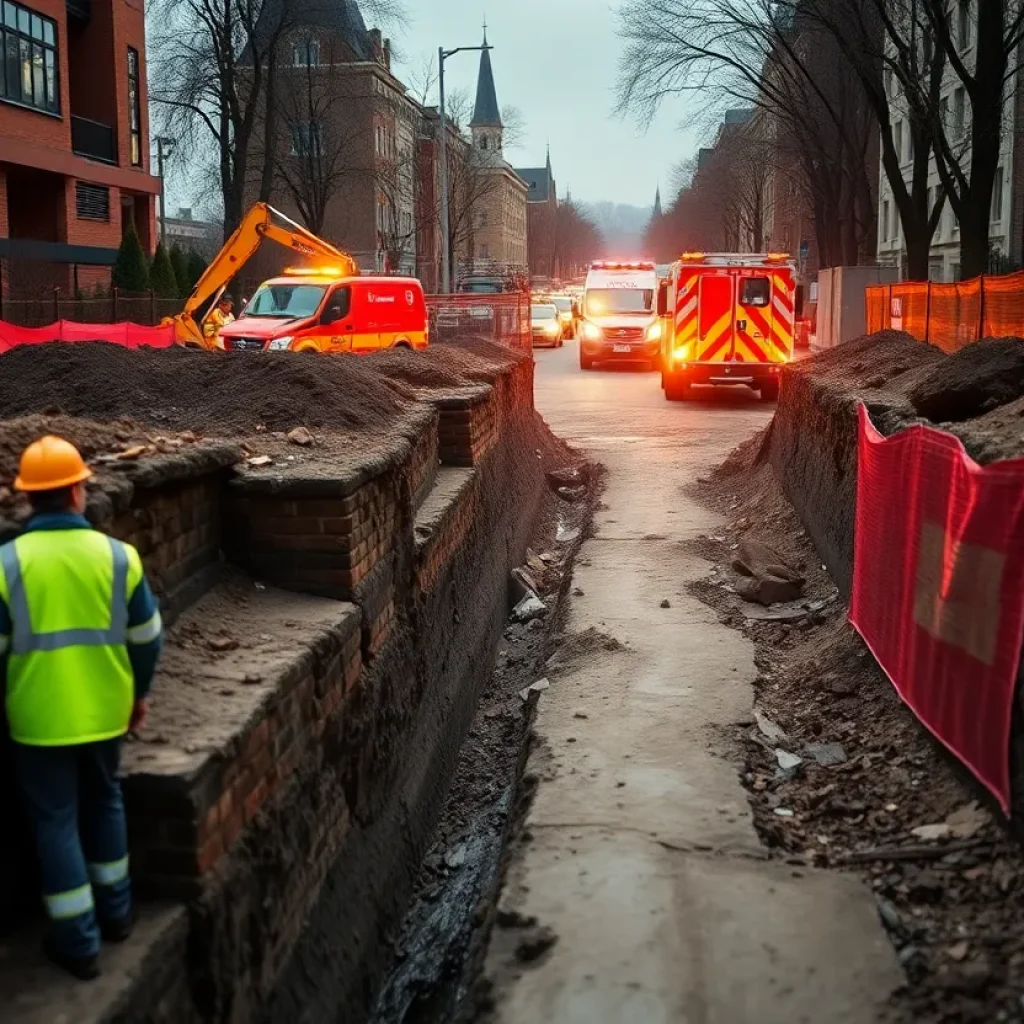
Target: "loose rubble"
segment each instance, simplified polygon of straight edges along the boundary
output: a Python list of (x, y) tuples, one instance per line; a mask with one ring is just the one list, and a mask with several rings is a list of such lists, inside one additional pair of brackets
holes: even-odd
[[(801, 865), (857, 872), (876, 895), (879, 915), (897, 951), (908, 985), (893, 999), (890, 1021), (956, 1024), (1024, 1020), (1024, 853), (988, 808), (984, 797), (916, 722), (846, 619), (846, 609), (767, 465), (754, 464), (761, 437), (744, 444), (697, 492), (707, 503), (728, 515), (730, 525), (694, 545), (709, 562), (708, 577), (691, 588), (729, 623), (754, 638), (758, 671), (754, 723), (736, 728), (745, 755), (743, 775), (760, 835), (773, 854), (798, 869)], [(750, 553), (751, 540), (772, 550), (782, 565), (796, 568), (805, 581), (803, 601), (750, 610), (733, 584), (737, 560)]]

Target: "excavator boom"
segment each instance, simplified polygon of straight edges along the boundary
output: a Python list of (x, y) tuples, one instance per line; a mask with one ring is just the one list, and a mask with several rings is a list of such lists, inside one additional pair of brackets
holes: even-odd
[(259, 201), (251, 208), (199, 279), (181, 313), (171, 319), (175, 328), (175, 340), (181, 344), (211, 347), (210, 339), (205, 338), (202, 325), (196, 318), (199, 313), (210, 308), (245, 264), (260, 247), (264, 239), (269, 239), (293, 251), (312, 266), (330, 265), (337, 268), (340, 276), (353, 276), (359, 273), (355, 260), (266, 204)]

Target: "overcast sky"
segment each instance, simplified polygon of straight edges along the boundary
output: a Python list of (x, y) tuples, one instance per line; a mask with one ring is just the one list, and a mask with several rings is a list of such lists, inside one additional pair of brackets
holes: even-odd
[[(553, 169), (562, 198), (569, 188), (574, 198), (592, 202), (605, 200), (651, 206), (659, 182), (665, 194), (672, 165), (693, 152), (697, 140), (678, 129), (685, 113), (681, 103), (663, 110), (645, 132), (613, 114), (619, 45), (611, 0), (405, 0), (410, 22), (396, 40), (406, 62), (397, 69), (399, 76), (422, 65), (423, 58), (443, 45), (447, 48), (479, 44), (486, 15), (499, 104), (520, 107), (526, 128), (523, 144), (505, 154), (515, 166), (542, 166), (546, 143), (550, 140)], [(475, 89), (479, 54), (467, 53), (454, 56), (446, 64), (447, 86)]]

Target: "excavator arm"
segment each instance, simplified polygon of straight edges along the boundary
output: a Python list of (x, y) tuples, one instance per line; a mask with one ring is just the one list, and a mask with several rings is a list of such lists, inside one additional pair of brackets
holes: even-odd
[(170, 319), (175, 328), (175, 340), (181, 344), (211, 347), (211, 339), (204, 337), (203, 327), (197, 316), (214, 305), (235, 276), (260, 247), (264, 239), (269, 239), (296, 253), (312, 266), (329, 265), (337, 267), (341, 276), (354, 276), (359, 272), (355, 260), (261, 201), (252, 207), (198, 280), (181, 313)]

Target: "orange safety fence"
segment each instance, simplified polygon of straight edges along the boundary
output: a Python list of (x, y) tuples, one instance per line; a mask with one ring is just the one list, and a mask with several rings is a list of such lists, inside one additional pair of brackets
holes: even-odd
[(888, 329), (902, 330), (947, 352), (955, 352), (972, 342), (988, 337), (1024, 336), (1024, 271), (1002, 276), (983, 276), (966, 281), (947, 284), (916, 282), (871, 286), (866, 289), (866, 323), (868, 334)]

